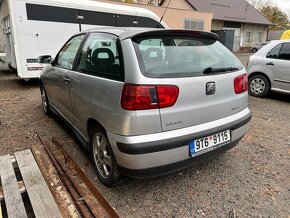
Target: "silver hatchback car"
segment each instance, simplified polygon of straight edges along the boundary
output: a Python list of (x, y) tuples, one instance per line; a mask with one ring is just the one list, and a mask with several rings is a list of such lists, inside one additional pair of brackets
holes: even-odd
[[(60, 116), (72, 128), (79, 140), (91, 154), (97, 175), (104, 184), (109, 186), (114, 184), (120, 173), (131, 177), (142, 178), (160, 175), (182, 169), (217, 155), (235, 146), (247, 132), (248, 124), (251, 118), (251, 114), (248, 108), (247, 77), (245, 68), (233, 54), (217, 41), (217, 36), (213, 33), (179, 30), (141, 29), (127, 28), (104, 28), (83, 32), (73, 36), (63, 47), (52, 62), (46, 66), (41, 75), (40, 84), (43, 107), (45, 114), (53, 112)], [(50, 62), (51, 56), (40, 56), (40, 63)]]
[(248, 62), (249, 88), (249, 93), (254, 96), (259, 97), (264, 97), (268, 95), (271, 90), (274, 91), (290, 94), (290, 40), (276, 40), (271, 42), (259, 50), (258, 52), (251, 56)]

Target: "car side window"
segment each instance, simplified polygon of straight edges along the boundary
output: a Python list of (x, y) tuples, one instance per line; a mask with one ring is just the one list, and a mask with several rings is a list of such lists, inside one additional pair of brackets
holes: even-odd
[(120, 49), (118, 42), (118, 37), (110, 34), (100, 33), (91, 33), (86, 42), (81, 52), (81, 55), (78, 63), (77, 70), (79, 72), (94, 76), (104, 77), (105, 78), (121, 81), (123, 80), (123, 74), (122, 59)]
[(290, 62), (290, 43), (283, 43), (283, 45), (280, 52), (279, 57), (279, 59), (285, 60), (289, 60)]
[(78, 35), (69, 40), (65, 45), (60, 51), (58, 54), (54, 64), (55, 65), (65, 69), (72, 70), (74, 61), (79, 48), (85, 36), (86, 35)]
[(279, 58), (279, 54), (282, 46), (282, 44), (280, 44), (276, 46), (268, 52), (266, 58), (277, 59)]

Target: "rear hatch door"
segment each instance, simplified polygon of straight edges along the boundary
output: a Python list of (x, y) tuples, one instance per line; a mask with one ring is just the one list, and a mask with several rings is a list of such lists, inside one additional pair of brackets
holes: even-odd
[[(218, 42), (216, 36), (212, 34), (189, 31), (178, 32), (170, 31), (160, 31), (151, 35), (147, 33), (147, 36), (138, 36), (133, 39), (134, 46), (138, 57), (141, 71), (144, 76), (152, 79), (152, 83), (160, 85), (167, 85), (178, 86), (179, 92), (175, 104), (169, 107), (160, 108), (160, 118), (162, 127), (162, 131), (167, 131), (196, 125), (206, 123), (232, 115), (241, 111), (247, 107), (247, 77), (244, 67), (236, 57), (226, 48)], [(243, 89), (241, 90), (235, 90), (235, 82), (236, 84), (236, 89)]]

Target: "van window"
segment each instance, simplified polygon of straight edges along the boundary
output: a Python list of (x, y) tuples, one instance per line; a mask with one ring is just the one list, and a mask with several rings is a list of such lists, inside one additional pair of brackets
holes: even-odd
[(266, 58), (277, 59), (278, 59), (282, 44), (280, 44), (274, 47), (274, 48), (270, 50), (266, 56)]
[(120, 81), (123, 80), (123, 68), (118, 41), (118, 37), (110, 34), (100, 33), (91, 33), (86, 42), (81, 52), (81, 54), (77, 68), (77, 71), (83, 73), (95, 76), (118, 80)]
[(75, 58), (79, 48), (85, 36), (86, 35), (78, 35), (69, 40), (59, 52), (55, 61), (55, 65), (65, 69), (72, 70)]
[(227, 49), (217, 41), (213, 39), (189, 36), (169, 36), (156, 36), (136, 37), (132, 39), (139, 62), (139, 65), (142, 73), (146, 76), (156, 78), (162, 77), (166, 78), (185, 77), (199, 76), (204, 75), (204, 71), (208, 68), (228, 68), (243, 69), (243, 66), (237, 58)]

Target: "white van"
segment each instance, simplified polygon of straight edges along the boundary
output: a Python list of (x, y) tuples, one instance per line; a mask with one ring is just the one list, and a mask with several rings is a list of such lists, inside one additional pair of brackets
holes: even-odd
[(79, 31), (81, 31), (99, 26), (137, 27), (167, 28), (166, 23), (160, 22), (160, 18), (152, 12), (146, 9), (86, 0), (55, 0), (51, 1), (39, 0), (0, 0), (0, 13), (5, 42), (5, 49), (6, 55), (5, 60), (9, 66), (17, 70), (17, 75), (22, 79), (38, 78), (43, 67), (38, 62), (38, 56), (45, 54), (55, 57), (57, 52), (70, 36)]

